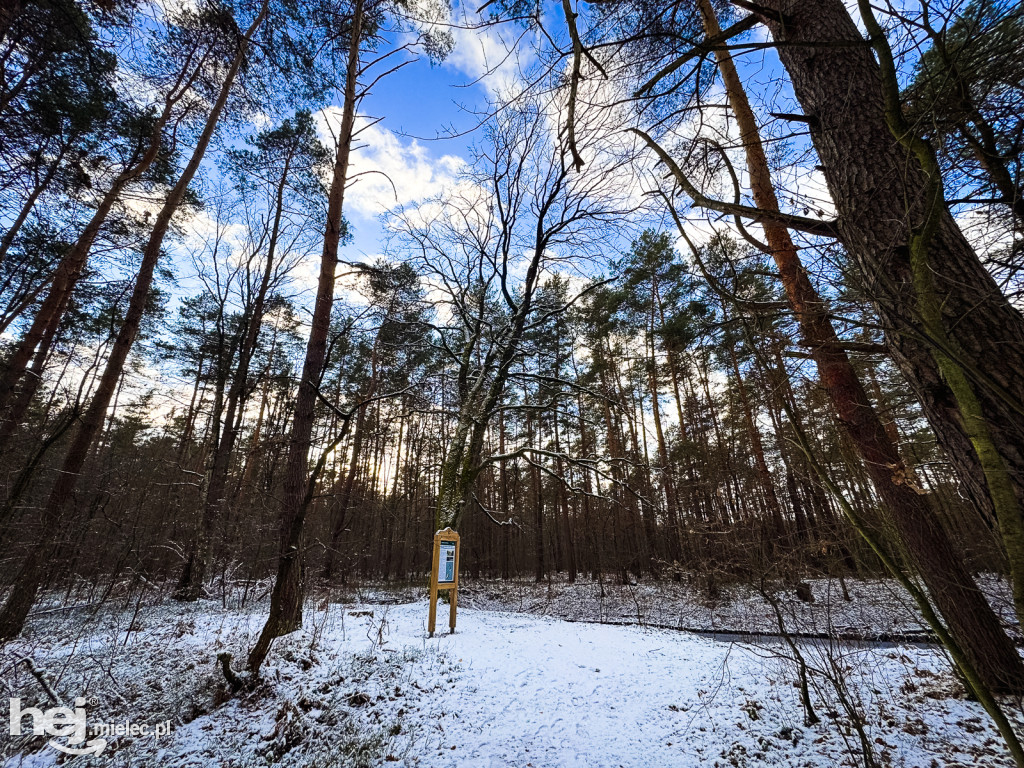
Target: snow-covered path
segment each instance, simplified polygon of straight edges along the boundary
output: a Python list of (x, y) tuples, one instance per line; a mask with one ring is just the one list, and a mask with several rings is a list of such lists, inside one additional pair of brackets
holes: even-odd
[[(706, 640), (635, 629), (561, 622), (518, 615), (463, 612), (458, 633), (437, 641), (460, 665), (463, 673), (431, 707), (438, 727), (429, 729), (429, 751), (424, 752), (423, 765), (535, 766), (576, 767), (702, 764), (709, 743), (715, 742), (714, 723), (721, 713), (706, 717), (720, 707), (714, 696), (737, 664), (749, 663), (748, 654)], [(799, 719), (799, 703), (792, 701), (791, 714)], [(784, 723), (792, 728), (799, 725), (787, 716)]]
[[(458, 633), (427, 640), (445, 650), (460, 671), (422, 710), (423, 740), (415, 751), (417, 765), (552, 768), (589, 768), (631, 766), (839, 765), (850, 758), (839, 726), (828, 717), (829, 706), (816, 699), (823, 724), (805, 729), (792, 662), (772, 657), (775, 649), (723, 643), (678, 632), (574, 623), (517, 614), (460, 611)], [(956, 720), (977, 717), (972, 707), (960, 701), (925, 699), (931, 712), (923, 720), (900, 705), (911, 705), (903, 685), (908, 675), (922, 670), (926, 676), (944, 669), (934, 651), (916, 648), (837, 650), (861, 685), (855, 687), (870, 711), (868, 730), (876, 752), (886, 751), (889, 765), (928, 766), (937, 754), (950, 755), (950, 739), (964, 739)], [(388, 620), (392, 628), (415, 626), (424, 607), (408, 605), (393, 611)], [(807, 649), (808, 661), (817, 660), (813, 649)], [(959, 756), (969, 765), (973, 757)]]

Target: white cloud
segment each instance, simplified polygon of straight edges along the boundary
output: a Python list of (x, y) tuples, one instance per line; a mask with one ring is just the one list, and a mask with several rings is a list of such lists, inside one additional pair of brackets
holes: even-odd
[(471, 20), (464, 22), (465, 26), (456, 26), (451, 29), (455, 45), (443, 65), (466, 75), (474, 81), (478, 81), (491, 95), (496, 97), (520, 91), (523, 87), (522, 68), (530, 56), (528, 49), (518, 43), (524, 31), (510, 24), (473, 28)]
[[(346, 214), (354, 213), (370, 219), (400, 206), (422, 201), (434, 196), (455, 184), (465, 165), (465, 160), (455, 155), (432, 156), (427, 147), (415, 139), (404, 140), (391, 131), (360, 116), (356, 124), (357, 131), (349, 171), (349, 187), (346, 193)], [(336, 126), (340, 120), (340, 109), (330, 108), (322, 113), (321, 135), (330, 143), (332, 135), (327, 125)]]

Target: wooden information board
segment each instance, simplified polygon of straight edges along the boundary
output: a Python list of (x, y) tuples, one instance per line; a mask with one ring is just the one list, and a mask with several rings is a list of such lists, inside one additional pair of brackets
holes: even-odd
[(448, 527), (435, 533), (430, 581), (430, 599), (428, 628), (429, 636), (433, 636), (435, 630), (438, 594), (442, 590), (450, 590), (450, 606), (449, 625), (451, 634), (455, 632), (456, 621), (460, 540), (459, 534)]

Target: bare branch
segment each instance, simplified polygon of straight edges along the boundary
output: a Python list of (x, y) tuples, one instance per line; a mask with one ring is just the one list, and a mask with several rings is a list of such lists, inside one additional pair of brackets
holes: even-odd
[(707, 197), (692, 184), (678, 165), (658, 143), (641, 129), (631, 127), (629, 130), (642, 138), (666, 166), (679, 185), (693, 200), (695, 204), (701, 207), (727, 214), (744, 216), (758, 222), (770, 221), (778, 223), (789, 228), (825, 237), (838, 238), (838, 233), (835, 221), (824, 221), (796, 215), (766, 210), (750, 206), (728, 203)]

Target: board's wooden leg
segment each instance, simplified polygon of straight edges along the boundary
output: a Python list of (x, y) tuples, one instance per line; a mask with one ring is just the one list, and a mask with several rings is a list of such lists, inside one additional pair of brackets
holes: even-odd
[(455, 633), (457, 604), (457, 595), (458, 591), (456, 587), (450, 590), (450, 618), (449, 616), (450, 633)]
[(430, 637), (433, 637), (435, 629), (438, 593), (436, 589), (432, 589), (431, 592), (430, 599), (428, 625), (428, 632)]

